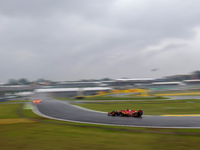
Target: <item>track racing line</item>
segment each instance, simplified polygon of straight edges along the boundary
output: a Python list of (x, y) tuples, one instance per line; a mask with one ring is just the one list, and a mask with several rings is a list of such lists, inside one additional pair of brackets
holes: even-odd
[(142, 127), (161, 128), (200, 128), (200, 115), (170, 115), (154, 116), (142, 115), (144, 116), (138, 118), (134, 117), (117, 117), (109, 116), (104, 112), (95, 111), (79, 107), (80, 106), (74, 106), (65, 101), (61, 101), (49, 98), (39, 98), (42, 100), (41, 103), (37, 104), (32, 104), (34, 113), (43, 117), (53, 119), (65, 121), (81, 123), (94, 124), (106, 125), (121, 126)]

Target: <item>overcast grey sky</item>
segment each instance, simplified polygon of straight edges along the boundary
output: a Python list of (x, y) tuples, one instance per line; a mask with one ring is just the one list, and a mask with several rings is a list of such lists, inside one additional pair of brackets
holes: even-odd
[[(187, 74), (200, 69), (200, 8), (199, 1), (195, 0), (190, 1), (188, 0), (58, 0), (0, 0), (0, 67), (1, 73), (0, 78), (0, 82), (5, 82), (11, 78), (17, 79), (22, 78), (26, 78), (31, 81), (39, 78), (43, 78), (60, 81), (86, 79), (100, 79), (106, 77), (115, 78), (129, 77), (127, 78), (160, 77), (178, 74)], [(160, 68), (156, 71), (150, 71), (155, 68)]]

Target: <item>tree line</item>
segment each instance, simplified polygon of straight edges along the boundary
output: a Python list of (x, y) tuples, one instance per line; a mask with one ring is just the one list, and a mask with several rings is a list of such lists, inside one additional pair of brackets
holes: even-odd
[(36, 83), (51, 83), (54, 81), (47, 80), (42, 78), (38, 79), (35, 81), (29, 81), (29, 80), (25, 78), (20, 78), (22, 79), (9, 79), (7, 83), (9, 85), (28, 85)]

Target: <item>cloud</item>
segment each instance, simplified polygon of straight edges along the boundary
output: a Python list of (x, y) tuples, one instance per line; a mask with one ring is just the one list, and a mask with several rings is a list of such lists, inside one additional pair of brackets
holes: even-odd
[[(38, 0), (33, 1), (15, 0), (9, 1), (0, 1), (0, 17), (1, 21), (0, 28), (0, 62), (1, 64), (0, 69), (3, 73), (0, 81), (4, 82), (10, 78), (26, 78), (33, 80), (42, 77), (48, 78), (52, 80), (72, 80), (109, 77), (113, 78), (130, 77), (158, 77), (180, 73), (188, 73), (194, 70), (198, 70), (199, 59), (196, 57), (200, 55), (198, 40), (199, 40), (199, 34), (200, 20), (197, 19), (200, 14), (199, 6), (197, 1), (176, 0), (164, 1), (155, 0), (151, 1), (146, 0), (138, 1), (123, 0), (125, 1), (113, 0), (109, 1), (103, 0), (91, 1), (93, 0), (80, 1), (76, 0), (72, 1)], [(162, 68), (156, 72), (149, 72), (153, 68)]]

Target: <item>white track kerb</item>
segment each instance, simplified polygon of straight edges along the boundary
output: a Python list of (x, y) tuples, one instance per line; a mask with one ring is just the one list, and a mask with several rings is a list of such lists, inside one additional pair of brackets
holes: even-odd
[(95, 112), (107, 114), (109, 112), (105, 112), (93, 110), (81, 107), (82, 106), (71, 105), (71, 106), (81, 109), (93, 112)]
[[(53, 117), (48, 116), (41, 113), (36, 106), (31, 103), (32, 107), (32, 111), (36, 114), (42, 117), (56, 120), (71, 122), (80, 123), (90, 124), (101, 125), (117, 126), (132, 127), (138, 127), (153, 128), (175, 128), (190, 129), (200, 129), (200, 127), (168, 127), (152, 126), (145, 126), (129, 125), (125, 125), (113, 124), (109, 124), (99, 123), (89, 122), (77, 121), (73, 120), (61, 119)], [(80, 109), (84, 109), (85, 110), (94, 112), (105, 113), (106, 116), (106, 112), (96, 111), (88, 109), (78, 106), (71, 105), (71, 106), (76, 107)], [(66, 101), (65, 105), (67, 103)]]

